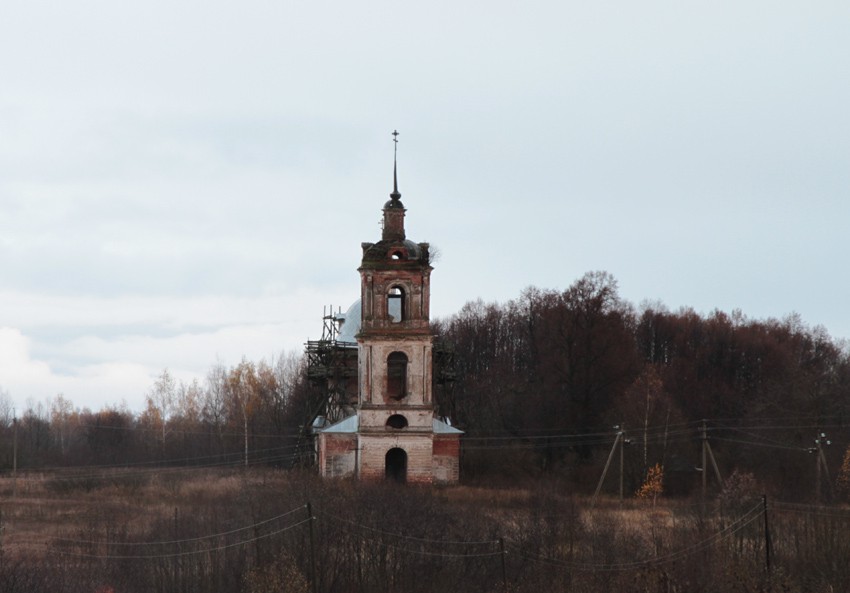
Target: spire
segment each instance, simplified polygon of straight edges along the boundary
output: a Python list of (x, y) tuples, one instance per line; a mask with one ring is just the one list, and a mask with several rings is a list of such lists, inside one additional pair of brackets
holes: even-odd
[(390, 194), (391, 199), (395, 202), (400, 200), (401, 195), (398, 190), (397, 175), (397, 148), (399, 131), (398, 133), (396, 129), (392, 134), (394, 136), (393, 140), (394, 144), (394, 163), (393, 180), (394, 184), (393, 193)]
[(382, 240), (397, 241), (403, 241), (405, 237), (404, 223), (405, 209), (400, 199), (402, 194), (398, 191), (397, 172), (397, 157), (398, 131), (393, 131), (394, 153), (393, 182), (393, 193), (389, 194), (391, 199), (384, 204), (383, 211), (384, 214), (382, 230)]

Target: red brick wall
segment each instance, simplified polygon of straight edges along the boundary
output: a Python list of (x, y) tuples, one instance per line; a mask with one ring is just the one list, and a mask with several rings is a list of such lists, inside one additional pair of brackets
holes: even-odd
[(459, 457), (460, 451), (460, 443), (459, 438), (455, 436), (451, 437), (441, 437), (435, 436), (433, 443), (433, 451), (434, 455), (443, 455)]
[(449, 436), (435, 436), (433, 443), (433, 476), (434, 482), (441, 483), (457, 483), (459, 480), (459, 466), (460, 444), (459, 436), (455, 435)]
[(346, 434), (321, 434), (319, 444), (319, 459), (321, 475), (328, 477), (342, 477), (353, 475), (355, 471), (356, 453), (356, 435)]

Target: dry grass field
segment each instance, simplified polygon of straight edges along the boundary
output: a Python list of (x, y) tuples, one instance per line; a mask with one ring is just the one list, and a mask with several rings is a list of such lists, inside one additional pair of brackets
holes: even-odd
[[(208, 592), (312, 591), (329, 592), (534, 591), (596, 592), (741, 591), (832, 592), (850, 590), (850, 511), (844, 508), (768, 502), (767, 515), (760, 496), (743, 495), (730, 502), (661, 499), (657, 502), (600, 498), (592, 508), (589, 499), (573, 495), (562, 485), (542, 481), (499, 488), (467, 484), (443, 489), (320, 481), (310, 474), (273, 470), (109, 469), (94, 473), (64, 472), (29, 474), (0, 480), (0, 590), (7, 592)], [(768, 556), (765, 516), (768, 520), (770, 551)]]
[[(3, 550), (7, 555), (42, 553), (49, 548), (54, 539), (91, 531), (98, 523), (119, 526), (129, 537), (143, 535), (156, 520), (163, 520), (221, 500), (231, 500), (252, 479), (243, 474), (219, 471), (195, 472), (113, 470), (95, 475), (69, 471), (26, 474), (15, 480), (8, 478), (0, 479), (0, 518), (2, 522)], [(261, 474), (269, 480), (275, 473)]]

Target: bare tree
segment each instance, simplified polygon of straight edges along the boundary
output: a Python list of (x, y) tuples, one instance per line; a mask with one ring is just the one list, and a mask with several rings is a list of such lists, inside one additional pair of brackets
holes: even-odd
[(73, 403), (61, 394), (59, 394), (50, 402), (50, 408), (51, 428), (58, 439), (60, 448), (60, 454), (64, 457), (67, 449), (69, 436), (71, 419), (74, 414), (74, 410)]
[(169, 372), (168, 369), (164, 369), (155, 382), (147, 398), (148, 407), (157, 411), (159, 415), (159, 422), (161, 430), (161, 443), (164, 451), (167, 431), (167, 423), (174, 410), (176, 400), (177, 386), (175, 380)]

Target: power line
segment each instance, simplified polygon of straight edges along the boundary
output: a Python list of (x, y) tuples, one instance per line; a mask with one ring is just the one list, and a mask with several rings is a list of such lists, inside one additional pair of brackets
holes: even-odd
[[(306, 504), (271, 518), (249, 525), (232, 530), (186, 539), (151, 542), (108, 542), (110, 546), (159, 546), (180, 544), (201, 541), (225, 536), (253, 529), (281, 519), (302, 510), (306, 508)], [(54, 538), (55, 541), (83, 545), (99, 545), (107, 542), (90, 540), (78, 540), (62, 538)]]
[(728, 538), (760, 518), (762, 514), (762, 501), (758, 503), (728, 526), (704, 540), (695, 544), (662, 556), (644, 560), (624, 563), (613, 563), (597, 564), (569, 562), (536, 555), (530, 555), (515, 544), (511, 546), (523, 558), (530, 560), (579, 571), (623, 571), (672, 562), (704, 550), (718, 542)]
[(401, 539), (419, 542), (428, 543), (459, 545), (490, 545), (499, 544), (498, 540), (470, 541), (463, 540), (459, 541), (430, 539), (426, 538), (420, 538), (399, 533), (382, 530), (353, 521), (325, 512), (321, 512), (321, 514), (330, 518), (335, 521), (346, 523), (359, 528), (373, 532), (392, 536)]
[(196, 550), (161, 554), (137, 555), (86, 554), (53, 548), (49, 548), (47, 552), (54, 553), (67, 556), (105, 560), (146, 560), (161, 559), (203, 554), (219, 551), (249, 544), (283, 533), (307, 523), (313, 519), (310, 517), (296, 523), (274, 531), (254, 537), (229, 544)]
[(753, 446), (766, 448), (797, 451), (806, 451), (807, 448), (791, 446), (757, 442), (715, 436), (712, 440), (726, 442), (750, 445)]

